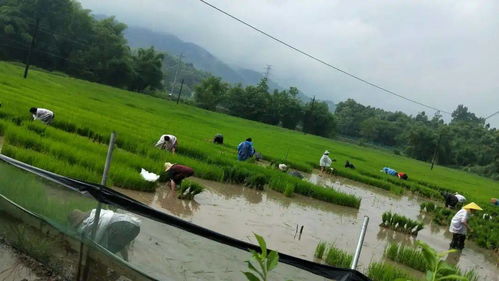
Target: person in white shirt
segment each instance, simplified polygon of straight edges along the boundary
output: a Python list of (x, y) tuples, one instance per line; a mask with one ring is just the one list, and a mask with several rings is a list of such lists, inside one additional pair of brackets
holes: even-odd
[[(102, 209), (101, 211), (94, 241), (114, 254), (119, 252), (126, 261), (128, 261), (128, 246), (138, 235), (140, 231), (140, 221), (136, 218), (130, 215)], [(76, 209), (71, 212), (68, 217), (68, 220), (71, 226), (76, 229), (77, 232), (86, 236), (86, 237), (90, 237), (93, 227), (96, 209), (86, 213)]]
[(466, 198), (462, 195), (457, 192), (456, 191), (455, 195), (458, 200), (459, 203), (464, 203), (466, 200)]
[(175, 153), (177, 146), (177, 139), (174, 135), (164, 134), (166, 135), (162, 135), (156, 144), (155, 147), (167, 150), (173, 153)]
[(331, 158), (329, 156), (329, 151), (326, 150), (322, 156), (320, 160), (321, 173), (322, 172), (323, 172), (328, 168), (331, 166), (332, 162)]
[(455, 249), (462, 250), (464, 247), (464, 242), (466, 238), (467, 231), (473, 232), (468, 223), (469, 218), (471, 214), (477, 211), (483, 210), (476, 204), (473, 201), (472, 203), (465, 205), (461, 210), (457, 212), (451, 220), (449, 230), (453, 235), (452, 240), (450, 244), (450, 249)]
[(32, 115), (33, 116), (33, 120), (39, 120), (47, 124), (51, 123), (53, 121), (54, 117), (55, 116), (53, 112), (47, 109), (42, 108), (38, 108), (32, 107), (29, 111)]

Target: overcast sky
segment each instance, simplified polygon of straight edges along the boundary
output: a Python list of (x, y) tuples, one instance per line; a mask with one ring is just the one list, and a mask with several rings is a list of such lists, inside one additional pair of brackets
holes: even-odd
[[(499, 110), (499, 1), (487, 0), (410, 1), (394, 0), (351, 1), (319, 0), (206, 0), (211, 3), (287, 42), (336, 66), (405, 96), (447, 111), (452, 111), (460, 104), (464, 104), (479, 116), (487, 116)], [(432, 111), (387, 94), (357, 81), (276, 43), (196, 0), (81, 0), (83, 6), (98, 14), (115, 15), (117, 19), (131, 25), (144, 27), (174, 34), (183, 40), (200, 45), (228, 64), (248, 68), (262, 72), (267, 64), (272, 65), (271, 78), (285, 87), (296, 86), (308, 95), (337, 102), (352, 98), (364, 104), (413, 114), (424, 110), (432, 116)], [(499, 127), (499, 114), (489, 120), (494, 126)]]

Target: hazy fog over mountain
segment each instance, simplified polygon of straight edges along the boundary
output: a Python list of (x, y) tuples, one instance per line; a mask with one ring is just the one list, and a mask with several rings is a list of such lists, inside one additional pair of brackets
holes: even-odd
[[(212, 0), (211, 3), (300, 48), (336, 66), (405, 96), (447, 111), (453, 111), (458, 104), (464, 104), (479, 116), (488, 116), (499, 109), (498, 57), (499, 41), (499, 4), (495, 1), (384, 1), (332, 1), (328, 0), (304, 1), (278, 0), (232, 1)], [(145, 27), (155, 31), (171, 33), (188, 42), (192, 42), (202, 47), (229, 66), (263, 71), (265, 65), (272, 65), (271, 79), (283, 87), (296, 86), (309, 95), (337, 101), (353, 98), (362, 103), (391, 110), (400, 110), (412, 114), (425, 110), (432, 116), (433, 111), (382, 92), (326, 67), (271, 40), (198, 1), (190, 0), (106, 0), (83, 0), (81, 4), (97, 13), (116, 15), (117, 19), (130, 25)], [(488, 120), (495, 126), (499, 125), (499, 115)]]

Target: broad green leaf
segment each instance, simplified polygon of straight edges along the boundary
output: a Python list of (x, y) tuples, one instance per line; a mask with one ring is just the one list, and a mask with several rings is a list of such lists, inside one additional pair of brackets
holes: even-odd
[(270, 271), (272, 270), (278, 265), (279, 257), (278, 253), (275, 251), (271, 251), (267, 259), (267, 270)]
[(260, 281), (260, 279), (252, 273), (250, 272), (243, 272), (243, 273), (249, 281)]
[(455, 274), (451, 274), (453, 275), (449, 275), (438, 278), (435, 280), (450, 280), (448, 279), (457, 280), (468, 280), (468, 278)]
[(267, 255), (267, 250), (266, 243), (263, 237), (255, 233), (254, 234), (255, 236), (261, 249), (262, 255), (264, 257), (268, 256)]
[(427, 281), (434, 281), (434, 276), (433, 272), (429, 271), (427, 271), (425, 276), (426, 280)]
[(264, 277), (262, 272), (261, 272), (255, 267), (254, 266), (250, 261), (247, 261), (248, 267), (251, 270), (255, 272), (263, 279)]

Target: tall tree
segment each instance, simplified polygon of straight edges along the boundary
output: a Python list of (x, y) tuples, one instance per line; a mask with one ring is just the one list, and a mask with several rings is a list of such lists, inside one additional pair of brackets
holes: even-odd
[(205, 109), (211, 110), (215, 110), (216, 108), (224, 98), (226, 94), (228, 88), (228, 84), (223, 82), (221, 78), (212, 76), (205, 79), (199, 84), (195, 88), (195, 93), (194, 98), (198, 106)]
[(139, 92), (159, 90), (163, 88), (162, 80), (163, 80), (162, 64), (164, 55), (155, 51), (153, 47), (147, 49), (143, 49), (141, 48), (135, 51), (132, 57), (133, 78), (129, 89)]

